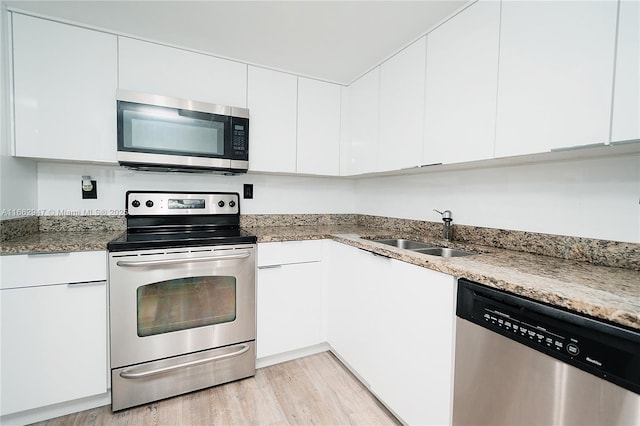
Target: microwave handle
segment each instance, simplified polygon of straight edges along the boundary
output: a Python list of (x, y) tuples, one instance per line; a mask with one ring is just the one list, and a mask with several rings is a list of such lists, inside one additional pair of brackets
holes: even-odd
[(199, 262), (205, 262), (223, 260), (230, 260), (243, 259), (249, 257), (252, 253), (249, 251), (244, 251), (238, 253), (195, 258), (167, 259), (163, 260), (141, 261), (117, 261), (115, 265), (123, 267), (143, 267), (156, 266), (180, 264)]

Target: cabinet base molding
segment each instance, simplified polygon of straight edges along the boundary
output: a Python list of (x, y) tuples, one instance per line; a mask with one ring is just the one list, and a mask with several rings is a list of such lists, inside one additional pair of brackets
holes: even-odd
[(256, 359), (256, 368), (262, 368), (288, 361), (319, 353), (328, 351), (331, 349), (328, 343), (324, 342), (318, 344), (294, 350), (281, 353)]
[(404, 422), (402, 422), (401, 418), (397, 413), (393, 411), (391, 407), (386, 404), (373, 390), (368, 382), (353, 368), (344, 359), (336, 350), (329, 345), (329, 350), (349, 372), (351, 374), (366, 388), (369, 393), (375, 397), (379, 404), (383, 406), (389, 413), (397, 419), (404, 424), (407, 424)]
[(70, 414), (111, 404), (111, 393), (109, 389), (106, 393), (57, 404), (5, 415), (0, 417), (0, 424), (7, 425), (24, 425), (42, 421)]

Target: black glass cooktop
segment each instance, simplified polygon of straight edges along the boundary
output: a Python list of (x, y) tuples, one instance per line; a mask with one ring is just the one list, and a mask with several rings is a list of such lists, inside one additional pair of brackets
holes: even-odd
[(183, 247), (238, 244), (253, 244), (257, 242), (257, 237), (239, 228), (224, 228), (212, 230), (190, 230), (168, 231), (129, 231), (108, 243), (107, 247), (109, 251), (121, 251)]

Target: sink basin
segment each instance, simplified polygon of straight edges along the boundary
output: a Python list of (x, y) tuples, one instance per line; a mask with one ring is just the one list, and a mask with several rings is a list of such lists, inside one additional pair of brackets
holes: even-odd
[(380, 240), (372, 240), (375, 242), (384, 244), (396, 247), (403, 249), (411, 250), (415, 250), (431, 248), (435, 246), (415, 241), (403, 239), (382, 239)]
[(472, 255), (476, 254), (474, 253), (461, 250), (448, 248), (438, 247), (433, 247), (429, 248), (412, 250), (424, 254), (445, 257), (458, 257)]
[(444, 257), (457, 257), (473, 255), (477, 253), (474, 253), (461, 250), (435, 246), (431, 244), (423, 243), (411, 240), (401, 239), (381, 239), (372, 241), (384, 244), (399, 248), (429, 255)]

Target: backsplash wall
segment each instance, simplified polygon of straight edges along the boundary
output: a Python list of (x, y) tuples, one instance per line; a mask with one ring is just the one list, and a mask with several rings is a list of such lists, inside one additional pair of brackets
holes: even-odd
[(559, 162), (447, 172), (434, 172), (423, 174), (359, 179), (356, 188), (356, 211), (361, 214), (441, 222), (441, 216), (432, 209), (452, 211), (453, 223), (484, 227), (583, 237), (636, 243), (640, 242), (640, 155)]
[[(570, 161), (468, 170), (356, 179), (286, 176), (251, 174), (230, 177), (204, 174), (179, 174), (136, 172), (114, 166), (49, 163), (38, 163), (38, 209), (46, 215), (123, 214), (124, 192), (130, 189), (192, 191), (230, 191), (242, 193), (243, 182), (254, 184), (255, 200), (241, 200), (242, 214), (294, 214), (353, 213), (440, 222), (440, 216), (432, 210), (452, 210), (455, 224), (640, 243), (640, 155), (631, 156)], [(80, 179), (86, 173), (98, 182), (98, 200), (81, 200)]]
[[(224, 176), (209, 174), (138, 172), (115, 166), (86, 165), (43, 162), (38, 164), (38, 209), (42, 215), (124, 214), (125, 191), (130, 190), (195, 191), (217, 191), (238, 192), (242, 195), (244, 183), (254, 184), (254, 199), (241, 199), (241, 213), (246, 214), (345, 213), (354, 213), (355, 203), (354, 197), (355, 181), (337, 178), (298, 177), (255, 174), (232, 176)], [(92, 179), (97, 181), (98, 198), (94, 200), (82, 200), (81, 195), (81, 179), (82, 175), (90, 175)]]

